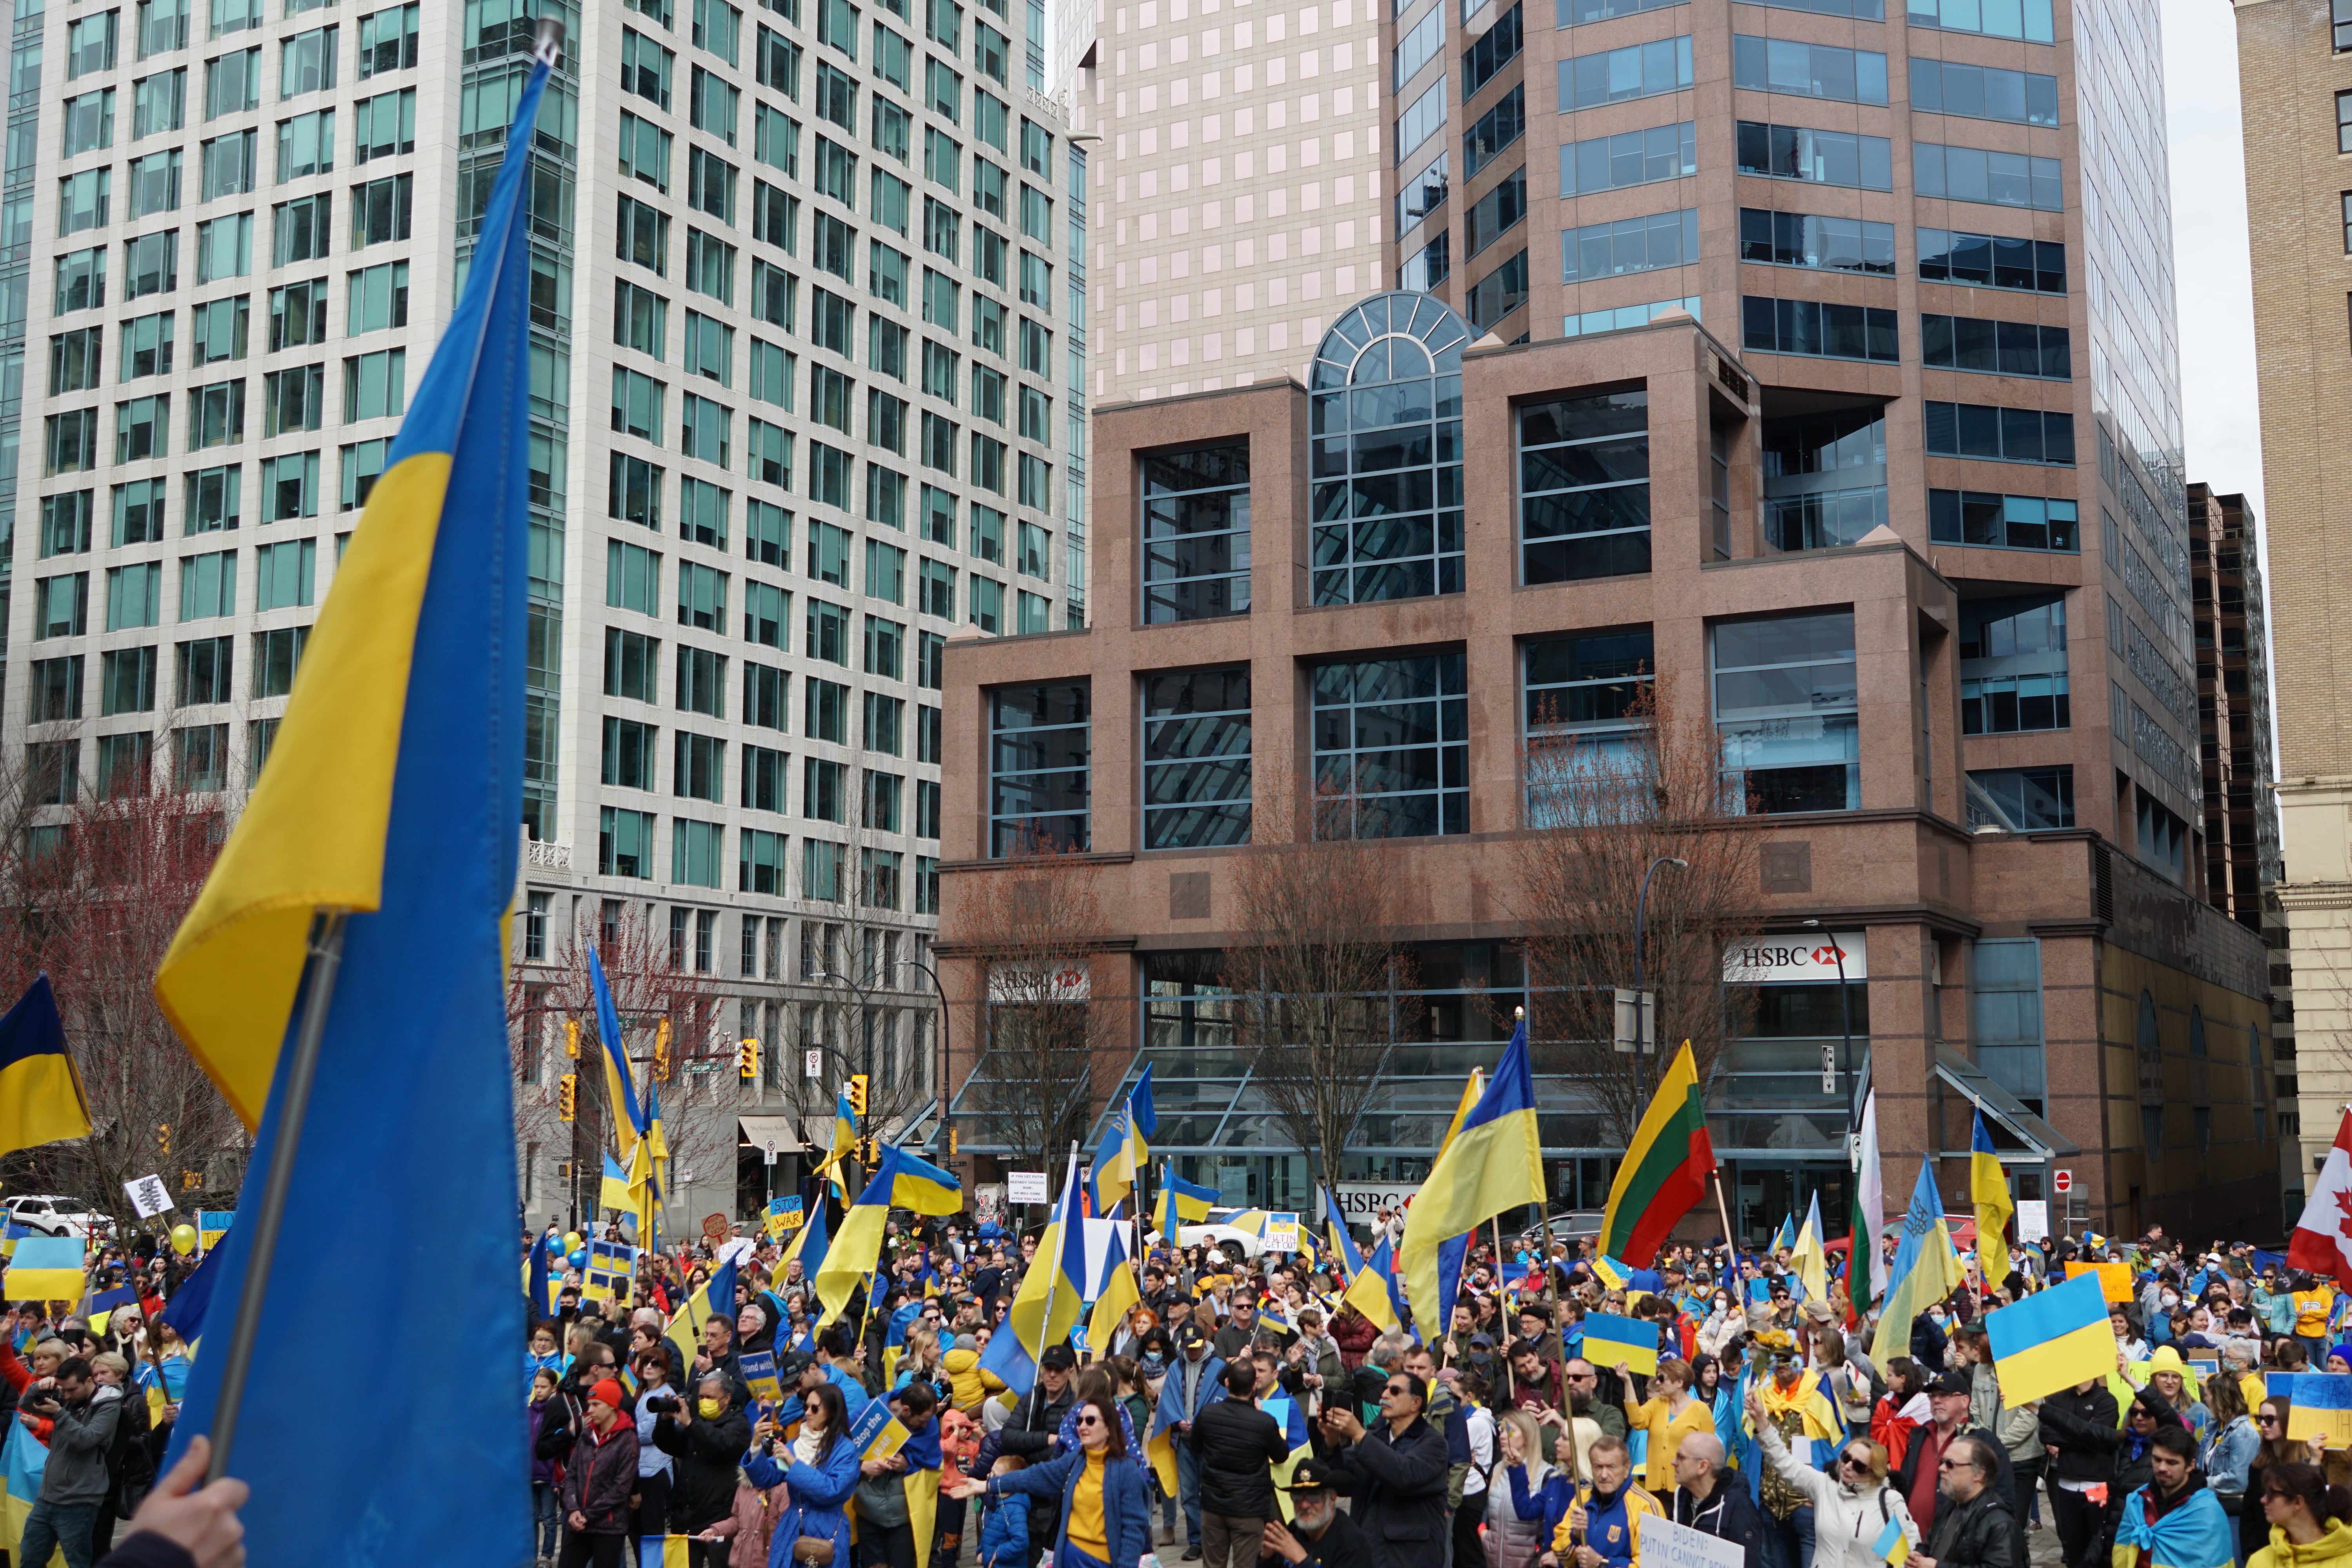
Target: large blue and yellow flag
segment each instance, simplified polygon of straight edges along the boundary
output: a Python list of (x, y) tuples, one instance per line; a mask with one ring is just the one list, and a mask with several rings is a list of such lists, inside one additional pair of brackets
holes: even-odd
[(785, 1249), (778, 1265), (776, 1278), (782, 1279), (785, 1266), (797, 1258), (802, 1264), (803, 1279), (813, 1282), (829, 1250), (826, 1204), (820, 1190), (799, 1233)]
[(846, 1212), (814, 1276), (816, 1291), (823, 1307), (819, 1328), (838, 1318), (860, 1285), (876, 1273), (888, 1215), (894, 1205), (929, 1215), (952, 1215), (961, 1208), (962, 1194), (957, 1177), (894, 1144), (886, 1146), (873, 1175)]
[(1975, 1113), (1971, 1147), (1971, 1195), (1977, 1224), (1980, 1279), (1988, 1289), (2005, 1283), (2012, 1268), (2007, 1234), (2015, 1210), (2005, 1173), (1979, 1108)]
[(2004, 1404), (2018, 1408), (2059, 1390), (2107, 1376), (2116, 1367), (2116, 1350), (2101, 1279), (2094, 1273), (2084, 1273), (1985, 1315), (1984, 1325)]
[(1094, 1214), (1104, 1216), (1134, 1190), (1141, 1173), (1148, 1164), (1149, 1149), (1134, 1121), (1131, 1105), (1124, 1105), (1111, 1116), (1087, 1180), (1095, 1196)]
[[(625, 1043), (606, 976), (595, 947), (589, 949), (589, 975), (598, 1024), (599, 1049), (620, 1160), (625, 1163), (633, 1160), (637, 1142), (646, 1129), (646, 1113), (638, 1100), (625, 1054)], [(616, 1205), (635, 1210), (635, 1202)]]
[[(521, 1342), (523, 1305), (510, 1269), (517, 1204), (505, 974), (521, 808), (529, 550), (530, 270), (523, 207), (534, 118), (562, 35), (546, 25), (479, 226), (467, 280), (314, 626), (267, 769), (158, 971), (155, 994), (190, 1050), (256, 1133), (244, 1194), (257, 1205), (277, 1160), (291, 1161), (290, 1186), (228, 1468), (253, 1487), (241, 1516), (255, 1568), (429, 1560), (446, 1568), (515, 1564), (531, 1554), (520, 1411), (501, 1380), (379, 1403), (370, 1415), (375, 1459), (360, 1466), (319, 1439), (311, 1326), (347, 1314), (356, 1290), (394, 1321), (446, 1313), (498, 1342)], [(320, 910), (348, 910), (301, 1142), (280, 1143), (287, 1076), (279, 1072)], [(194, 1369), (173, 1447), (213, 1430), (227, 1354), (205, 1354)], [(391, 1228), (371, 1243), (363, 1268), (315, 1245), (362, 1212), (429, 1214), (431, 1225)], [(237, 1307), (257, 1227), (244, 1214), (208, 1268), (220, 1272), (215, 1330)]]
[(713, 1316), (722, 1316), (731, 1322), (737, 1314), (736, 1298), (737, 1268), (731, 1258), (714, 1271), (703, 1288), (690, 1294), (667, 1325), (664, 1338), (679, 1351), (678, 1366), (689, 1369), (701, 1351), (703, 1327)]
[(1362, 1268), (1363, 1258), (1352, 1237), (1347, 1219), (1331, 1190), (1327, 1187), (1322, 1192), (1325, 1205), (1327, 1228), (1333, 1248), (1348, 1277), (1351, 1279)]
[(1442, 1326), (1449, 1322), (1458, 1276), (1454, 1268), (1441, 1267), (1441, 1244), (1466, 1237), (1479, 1225), (1507, 1210), (1545, 1203), (1546, 1194), (1525, 1019), (1519, 1020), (1501, 1059), (1476, 1102), (1438, 1157), (1408, 1211), (1399, 1258), (1417, 1324)]
[(818, 1169), (827, 1173), (834, 1194), (846, 1198), (847, 1191), (843, 1171), (856, 1152), (857, 1142), (856, 1117), (847, 1088), (838, 1090), (829, 1148)]
[(1204, 1222), (1219, 1195), (1217, 1189), (1187, 1181), (1174, 1175), (1171, 1166), (1165, 1161), (1158, 1202), (1155, 1205), (1154, 1226), (1169, 1247), (1178, 1247), (1181, 1224)]
[(1902, 1238), (1889, 1269), (1889, 1286), (1871, 1354), (1880, 1360), (1905, 1353), (1916, 1317), (1964, 1284), (1966, 1279), (1948, 1233), (1942, 1200), (1935, 1181), (1933, 1160), (1923, 1160), (1904, 1221)]
[(82, 1090), (66, 1045), (63, 1026), (47, 974), (42, 972), (17, 1004), (0, 1018), (0, 1154), (51, 1142), (89, 1136), (92, 1129)]

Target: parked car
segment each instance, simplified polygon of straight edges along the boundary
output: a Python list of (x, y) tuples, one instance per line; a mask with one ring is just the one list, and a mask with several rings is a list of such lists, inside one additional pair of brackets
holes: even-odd
[(112, 1220), (87, 1208), (79, 1200), (63, 1195), (27, 1194), (9, 1197), (4, 1208), (9, 1220), (37, 1235), (55, 1237), (78, 1237), (87, 1241), (110, 1237), (114, 1230)]

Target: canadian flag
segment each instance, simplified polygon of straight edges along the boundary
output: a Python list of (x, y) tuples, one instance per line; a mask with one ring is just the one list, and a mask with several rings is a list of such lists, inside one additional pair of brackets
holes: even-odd
[(2291, 1237), (2287, 1256), (2290, 1266), (2333, 1279), (2346, 1289), (2352, 1289), (2352, 1109), (2348, 1109)]

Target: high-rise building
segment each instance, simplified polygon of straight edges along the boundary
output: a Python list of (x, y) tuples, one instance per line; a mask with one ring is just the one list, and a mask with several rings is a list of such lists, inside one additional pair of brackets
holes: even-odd
[(2352, 355), (2347, 355), (2348, 258), (2352, 258), (2352, 179), (2347, 179), (2341, 155), (2352, 150), (2352, 10), (2301, 8), (2279, 0), (2242, 0), (2236, 5), (2251, 245), (2278, 731), (2276, 787), (2284, 876), (2279, 887), (2292, 948), (2302, 1178), (2307, 1180), (2334, 1138), (2352, 1082), (2352, 711), (2342, 674), (2352, 643), (2343, 609), (2352, 581), (2339, 542), (2352, 506), (2346, 499), (2352, 470), (2331, 413), (2352, 395)]
[(2207, 484), (2188, 486), (2198, 677), (2208, 901), (2263, 937), (2269, 957), (2276, 1094), (2284, 1161), (2282, 1183), (2291, 1197), (2304, 1185), (2304, 1174), (2293, 1168), (2297, 1131), (2293, 981), (2289, 932), (2278, 889), (2282, 873), (2277, 802), (2270, 785), (2274, 778), (2266, 596), (2254, 516), (2243, 494), (2216, 495)]
[(1106, 0), (1094, 70), (1076, 93), (1082, 128), (1103, 138), (1093, 170), (1094, 393), (1099, 402), (1175, 395), (1298, 374), (1328, 321), (1362, 295), (1387, 287), (1386, 100), (1391, 83), (1439, 46), (1429, 29), (1388, 49), (1381, 0)]
[[(1848, 1096), (1864, 1071), (1878, 1098), (1887, 1192), (1899, 1199), (1925, 1156), (1963, 1204), (1972, 1116), (1982, 1113), (2021, 1201), (2057, 1228), (2203, 1233), (2280, 1212), (2272, 995), (2263, 937), (2206, 901), (2183, 495), (2143, 458), (2053, 359), (2038, 376), (1743, 354), (1679, 310), (1629, 327), (1514, 345), (1486, 341), (1434, 295), (1388, 292), (1336, 317), (1306, 376), (1104, 408), (1095, 416), (1094, 615), (1084, 635), (954, 641), (947, 651), (944, 952), (953, 970), (954, 1121), (975, 1157), (1035, 1162), (1043, 1109), (1112, 1106), (1147, 1066), (1159, 1084), (1155, 1155), (1238, 1205), (1312, 1211), (1318, 1180), (1399, 1198), (1426, 1173), (1471, 1068), (1493, 1067), (1522, 1002), (1530, 1016), (1549, 1190), (1562, 1206), (1600, 1207), (1629, 1135), (1624, 1068), (1572, 999), (1637, 983), (1560, 955), (1626, 941), (1653, 852), (1699, 868), (1651, 868), (1727, 920), (1659, 989), (1662, 1021), (1677, 989), (1712, 1059), (1707, 1104), (1732, 1226), (1758, 1240), (1818, 1191), (1824, 1214), (1842, 1212)], [(1310, 1158), (1288, 1052), (1309, 1041), (1349, 1063), (1323, 1079), (1349, 1129)], [(1919, 298), (1946, 310), (2037, 310), (2032, 294), (1937, 284)], [(1041, 984), (1034, 933), (1059, 910), (1063, 964)], [(1380, 840), (1363, 860), (1317, 858), (1331, 839)], [(2000, 222), (1939, 204), (1939, 221)]]
[[(738, 1110), (732, 1041), (756, 1035), (770, 1052), (751, 1106), (827, 1105), (847, 1068), (934, 1083), (913, 957), (937, 914), (941, 649), (954, 631), (1041, 632), (1082, 624), (1085, 158), (1045, 92), (1044, 7), (998, 0), (139, 0), (106, 8), (19, 0), (0, 255), (0, 332), (12, 332), (0, 428), (20, 493), (2, 742), (60, 821), (78, 796), (144, 785), (236, 795), (262, 769), (318, 607), (465, 272), (540, 16), (563, 21), (569, 43), (540, 111), (530, 184), (533, 317), (530, 718), (517, 951), (527, 1019), (518, 1052), (527, 1119), (552, 1102), (553, 1008), (582, 1005), (562, 982), (572, 942), (644, 932), (645, 963), (687, 975), (700, 991), (673, 1040), (687, 1074), (667, 1102), (724, 1122)], [(799, 1005), (860, 983), (865, 1026), (804, 1079)], [(562, 1134), (524, 1129), (525, 1192), (535, 1212), (562, 1211)], [(732, 1206), (732, 1125), (677, 1184)], [(593, 1204), (594, 1149), (573, 1170)]]

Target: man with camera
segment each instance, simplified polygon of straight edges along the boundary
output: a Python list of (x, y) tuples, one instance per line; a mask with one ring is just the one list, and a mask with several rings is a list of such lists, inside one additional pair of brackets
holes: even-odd
[(731, 1380), (716, 1370), (704, 1374), (692, 1405), (676, 1394), (667, 1396), (652, 1426), (653, 1443), (674, 1462), (667, 1531), (696, 1537), (688, 1547), (689, 1560), (699, 1568), (726, 1568), (730, 1542), (723, 1539), (707, 1538), (704, 1532), (732, 1514), (739, 1459), (751, 1443), (751, 1425), (743, 1412), (733, 1407)]
[(41, 1492), (23, 1527), (21, 1562), (47, 1563), (54, 1552), (62, 1551), (68, 1568), (90, 1568), (92, 1527), (110, 1485), (107, 1462), (121, 1412), (121, 1388), (94, 1384), (89, 1363), (78, 1355), (64, 1359), (53, 1375), (26, 1387), (18, 1404), (21, 1412), (53, 1423)]

